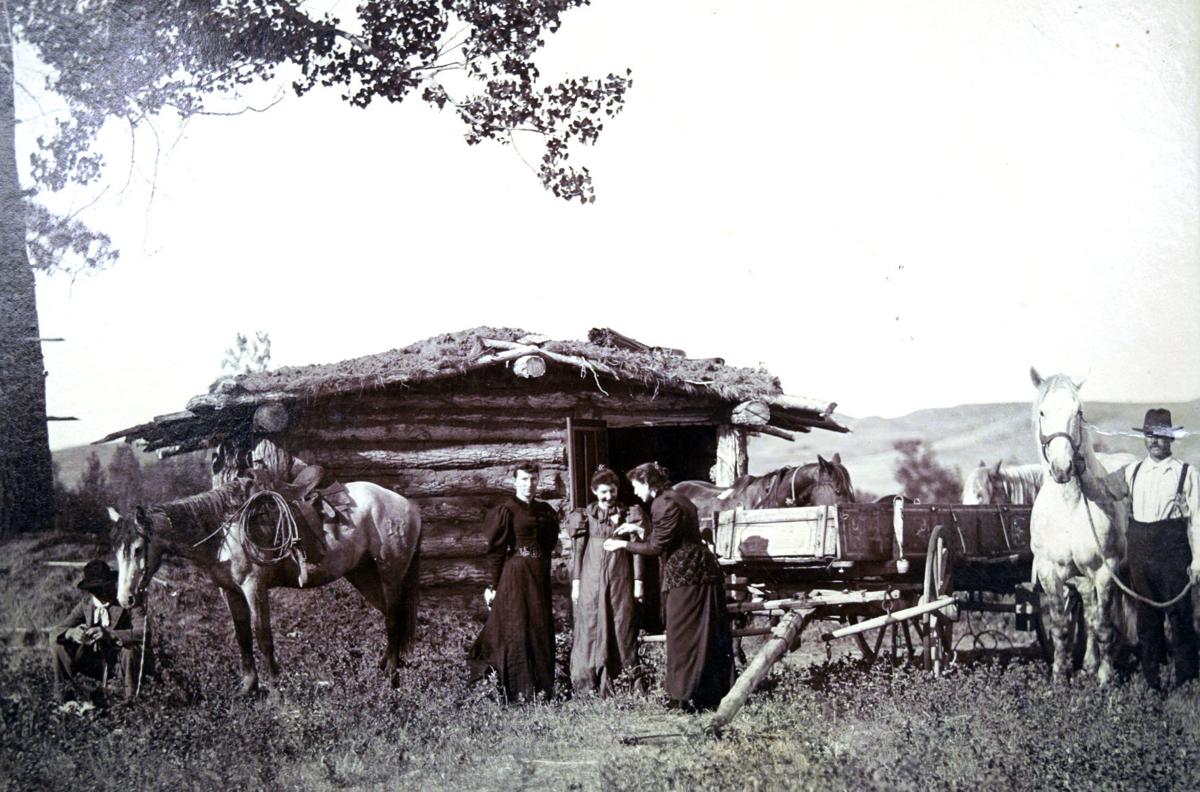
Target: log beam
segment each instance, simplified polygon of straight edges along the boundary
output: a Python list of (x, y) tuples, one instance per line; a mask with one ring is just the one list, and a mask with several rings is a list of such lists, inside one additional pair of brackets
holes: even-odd
[[(512, 469), (506, 465), (469, 470), (406, 470), (389, 473), (372, 472), (373, 480), (407, 497), (469, 496), (504, 495), (512, 493)], [(551, 499), (563, 497), (566, 491), (564, 483), (569, 475), (565, 467), (541, 468), (537, 497)], [(333, 470), (339, 479), (345, 481), (352, 480), (339, 470)]]
[(293, 431), (290, 435), (298, 445), (314, 448), (328, 443), (343, 447), (356, 444), (370, 444), (376, 448), (401, 448), (414, 443), (472, 444), (489, 443), (524, 443), (565, 442), (565, 421), (532, 425), (509, 423), (507, 418), (500, 425), (496, 416), (480, 416), (478, 423), (463, 425), (443, 423), (400, 423), (390, 422), (373, 425), (355, 424), (338, 425), (316, 424)]
[(771, 416), (770, 405), (760, 401), (745, 401), (736, 405), (731, 412), (731, 422), (736, 425), (749, 426), (763, 426), (769, 423)]
[(724, 424), (717, 428), (717, 449), (714, 482), (717, 486), (726, 487), (732, 486), (737, 479), (748, 472), (747, 434), (743, 429)]
[(794, 610), (787, 614), (773, 630), (774, 637), (766, 642), (738, 678), (728, 694), (723, 698), (716, 712), (704, 728), (711, 733), (719, 734), (745, 703), (749, 696), (767, 675), (774, 664), (795, 644), (811, 610)]
[(390, 472), (411, 469), (438, 470), (468, 470), (498, 466), (510, 467), (519, 464), (534, 464), (542, 466), (557, 467), (565, 465), (565, 446), (556, 443), (532, 445), (502, 443), (401, 450), (371, 449), (355, 450), (327, 446), (300, 450), (294, 455), (306, 460), (319, 461), (325, 466), (342, 470)]

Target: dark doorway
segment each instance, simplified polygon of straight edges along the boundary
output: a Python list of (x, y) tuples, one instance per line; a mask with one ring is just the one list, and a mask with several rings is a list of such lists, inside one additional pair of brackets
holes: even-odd
[(711, 468), (716, 463), (717, 433), (714, 426), (666, 426), (608, 429), (607, 449), (611, 467), (621, 474), (622, 482), (621, 498), (627, 502), (634, 502), (632, 490), (624, 478), (625, 472), (641, 463), (655, 461), (669, 470), (672, 482), (691, 480), (708, 481)]

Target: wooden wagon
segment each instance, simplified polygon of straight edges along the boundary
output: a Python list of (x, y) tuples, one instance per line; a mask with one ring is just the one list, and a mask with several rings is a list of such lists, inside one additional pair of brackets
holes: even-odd
[[(719, 512), (712, 516), (713, 538), (718, 560), (728, 577), (736, 636), (771, 635), (741, 675), (713, 721), (717, 728), (731, 717), (782, 654), (797, 647), (805, 627), (815, 622), (835, 622), (842, 626), (820, 635), (822, 641), (851, 636), (869, 662), (878, 656), (886, 633), (892, 636), (893, 657), (901, 646), (912, 656), (921, 656), (928, 669), (940, 671), (952, 648), (952, 625), (963, 611), (1015, 612), (1017, 629), (1034, 630), (1038, 626), (1036, 598), (1029, 584), (1032, 558), (1029, 531), (1031, 507), (1006, 505), (912, 504), (896, 498), (893, 502)], [(775, 617), (771, 627), (746, 626), (746, 618), (757, 613)], [(1010, 601), (984, 594), (1011, 595)]]

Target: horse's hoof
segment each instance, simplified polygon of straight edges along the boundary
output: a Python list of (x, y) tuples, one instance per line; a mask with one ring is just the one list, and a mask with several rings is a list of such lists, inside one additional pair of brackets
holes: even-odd
[(246, 698), (256, 693), (258, 686), (258, 681), (256, 677), (249, 677), (243, 679), (238, 692), (239, 697)]

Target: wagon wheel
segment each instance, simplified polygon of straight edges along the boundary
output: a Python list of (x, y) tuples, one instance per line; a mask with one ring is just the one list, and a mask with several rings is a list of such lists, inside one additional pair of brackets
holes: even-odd
[[(1068, 623), (1067, 638), (1072, 670), (1077, 671), (1082, 668), (1086, 651), (1086, 627), (1082, 597), (1074, 586), (1067, 586), (1067, 615)], [(1041, 600), (1039, 600), (1034, 623), (1036, 637), (1044, 660), (1049, 664), (1053, 664), (1053, 639), (1047, 630), (1042, 617)]]
[[(941, 526), (935, 526), (930, 536), (925, 564), (923, 599), (928, 603), (953, 593), (950, 553), (941, 536)], [(952, 621), (945, 612), (935, 611), (923, 615), (923, 652), (925, 669), (939, 672), (950, 653), (952, 636)]]

